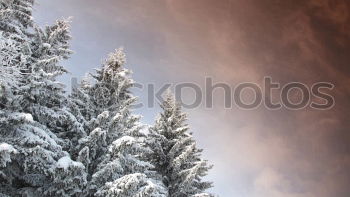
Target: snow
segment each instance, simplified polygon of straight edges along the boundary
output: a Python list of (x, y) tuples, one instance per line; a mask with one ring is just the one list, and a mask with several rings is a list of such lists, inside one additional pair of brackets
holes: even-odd
[(62, 157), (62, 158), (58, 160), (57, 164), (56, 164), (58, 168), (60, 168), (69, 169), (67, 168), (71, 165), (72, 161), (67, 155), (66, 157)]
[(92, 131), (90, 135), (93, 136), (98, 135), (102, 133), (102, 129), (98, 127), (96, 128)]
[(75, 167), (80, 167), (84, 168), (83, 164), (79, 162), (76, 162), (72, 160), (71, 159), (69, 156), (65, 156), (58, 160), (57, 165), (56, 163), (57, 168), (61, 168), (65, 170), (66, 170), (70, 167), (72, 166)]
[[(11, 153), (17, 154), (17, 150), (13, 148), (13, 146), (9, 144), (5, 143), (1, 143), (0, 146), (0, 167), (6, 167), (7, 163), (11, 162)], [(1, 174), (1, 169), (0, 172)]]
[(112, 121), (116, 121), (121, 119), (122, 115), (119, 113), (117, 113), (112, 119)]
[(51, 48), (51, 45), (47, 43), (43, 43), (43, 47), (46, 48)]
[(15, 152), (17, 152), (15, 148), (13, 148), (13, 146), (9, 144), (5, 143), (1, 143), (0, 146), (0, 152), (17, 153)]
[(30, 114), (26, 113), (24, 114), (23, 115), (24, 119), (28, 122), (33, 122), (33, 116)]
[(97, 116), (97, 119), (103, 119), (108, 118), (109, 114), (109, 112), (107, 111), (105, 111), (103, 112)]
[(212, 196), (206, 193), (201, 193), (199, 194), (193, 195), (193, 197), (209, 197)]
[(166, 194), (166, 190), (165, 190), (160, 186), (155, 184), (151, 181), (149, 180), (145, 174), (139, 173), (135, 173), (133, 174), (129, 174), (122, 177), (112, 182), (107, 182), (103, 188), (97, 193), (97, 196), (110, 197), (118, 196), (122, 197), (137, 196), (152, 196), (163, 197), (167, 196)]
[(33, 116), (31, 114), (25, 113), (13, 113), (13, 117), (16, 119), (22, 119), (27, 122), (33, 122)]
[(125, 136), (123, 137), (122, 137), (119, 139), (113, 142), (113, 145), (117, 147), (119, 147), (125, 144), (128, 145), (130, 145), (136, 141), (134, 137), (129, 136)]
[(141, 133), (146, 135), (149, 134), (149, 130), (151, 126), (152, 125), (145, 125), (147, 124), (143, 125), (142, 126), (140, 130), (140, 134)]

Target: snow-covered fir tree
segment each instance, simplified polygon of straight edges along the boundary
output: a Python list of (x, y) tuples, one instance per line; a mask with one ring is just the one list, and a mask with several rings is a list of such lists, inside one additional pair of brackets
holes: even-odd
[(25, 98), (28, 103), (24, 103), (25, 109), (32, 114), (34, 118), (56, 133), (59, 137), (65, 140), (64, 148), (69, 151), (73, 142), (77, 144), (78, 138), (85, 137), (83, 128), (74, 115), (67, 110), (68, 102), (65, 93), (64, 85), (57, 81), (57, 77), (67, 73), (66, 69), (61, 64), (62, 60), (67, 59), (72, 52), (69, 48), (70, 33), (68, 21), (61, 20), (56, 22), (54, 25), (48, 26), (43, 29), (36, 27), (33, 37), (32, 52), (33, 52), (32, 61), (29, 65), (25, 78), (28, 84), (23, 91), (27, 94)]
[(130, 71), (124, 68), (125, 60), (125, 55), (122, 49), (118, 49), (107, 58), (102, 67), (93, 75), (93, 81), (84, 80), (73, 92), (71, 97), (72, 111), (84, 126), (87, 136), (81, 139), (78, 148), (80, 151), (77, 157), (79, 161), (85, 164), (88, 170), (88, 196), (116, 196), (120, 197), (127, 196), (165, 196), (166, 191), (154, 172), (150, 170), (153, 166), (149, 163), (145, 161), (146, 156), (150, 151), (145, 145), (143, 141), (145, 134), (141, 132), (142, 126), (139, 121), (140, 116), (132, 114), (131, 109), (132, 104), (136, 101), (136, 97), (131, 94), (130, 89), (134, 84), (133, 80), (129, 77)]
[(153, 152), (150, 158), (158, 173), (163, 177), (162, 180), (165, 185), (168, 189), (170, 197), (206, 196), (212, 196), (209, 194), (204, 193), (206, 189), (212, 187), (212, 183), (201, 180), (207, 173), (207, 172), (212, 166), (208, 165), (206, 160), (201, 159), (201, 154), (202, 150), (196, 147), (196, 143), (191, 133), (188, 132), (189, 128), (185, 122), (186, 120), (186, 114), (181, 111), (181, 107), (169, 92), (161, 106), (163, 112), (159, 115), (154, 126), (150, 128), (150, 133), (147, 141)]
[[(72, 176), (62, 176), (57, 163), (61, 158), (69, 157), (68, 153), (64, 151), (61, 145), (65, 142), (54, 134), (60, 132), (49, 127), (48, 122), (40, 120), (39, 115), (42, 107), (52, 111), (56, 107), (55, 103), (44, 103), (44, 99), (49, 99), (55, 95), (62, 95), (58, 83), (54, 77), (55, 69), (60, 67), (53, 64), (48, 60), (56, 56), (64, 57), (60, 51), (64, 49), (59, 38), (65, 37), (65, 33), (61, 31), (51, 38), (51, 43), (56, 44), (56, 50), (39, 54), (39, 48), (46, 45), (37, 39), (42, 36), (40, 28), (36, 27), (31, 17), (33, 0), (0, 0), (0, 7), (0, 73), (0, 103), (0, 165), (0, 193), (4, 195), (13, 196), (51, 196), (44, 191), (57, 191), (66, 189), (61, 187), (58, 180), (65, 180), (72, 179), (74, 184), (85, 184), (83, 170), (85, 166), (80, 166), (81, 169), (68, 169), (72, 172), (78, 172), (79, 178)], [(80, 193), (79, 189), (69, 193), (61, 192), (61, 196), (69, 196)], [(63, 58), (56, 58), (56, 63)], [(53, 66), (51, 68), (45, 67), (49, 65)], [(64, 97), (57, 99), (62, 101)], [(76, 179), (82, 180), (79, 183)], [(46, 59), (47, 63), (43, 63)]]

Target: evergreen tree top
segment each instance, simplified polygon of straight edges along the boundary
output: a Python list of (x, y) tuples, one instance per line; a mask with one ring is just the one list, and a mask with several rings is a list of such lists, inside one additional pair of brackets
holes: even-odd
[(188, 126), (186, 123), (187, 118), (187, 114), (183, 112), (182, 112), (180, 103), (177, 102), (172, 94), (168, 92), (165, 96), (165, 97), (164, 101), (160, 104), (160, 106), (163, 110), (156, 121), (156, 125), (155, 126), (158, 131), (164, 135), (168, 137), (179, 137), (179, 136), (175, 134), (179, 132), (186, 136), (185, 132), (188, 130)]
[(118, 69), (126, 63), (126, 56), (123, 48), (117, 48), (114, 53), (110, 53), (108, 58), (105, 63), (105, 65), (106, 69), (110, 69), (114, 71), (118, 70)]
[(191, 195), (204, 196), (201, 193), (212, 186), (211, 182), (202, 181), (202, 177), (204, 177), (212, 166), (208, 164), (206, 160), (201, 159), (201, 154), (202, 150), (196, 147), (196, 142), (191, 133), (188, 132), (189, 128), (185, 122), (186, 120), (186, 114), (181, 111), (180, 103), (176, 103), (174, 97), (170, 94), (168, 92), (164, 100), (161, 104), (162, 111), (154, 126), (150, 128), (150, 134), (148, 139), (148, 143), (152, 150), (151, 159), (156, 171), (161, 174), (163, 178), (163, 182), (169, 190), (169, 196), (174, 197), (193, 196)]

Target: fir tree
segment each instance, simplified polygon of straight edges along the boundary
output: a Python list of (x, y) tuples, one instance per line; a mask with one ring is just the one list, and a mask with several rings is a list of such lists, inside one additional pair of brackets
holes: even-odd
[(57, 81), (57, 77), (67, 73), (66, 69), (61, 65), (62, 60), (69, 58), (69, 57), (72, 52), (69, 48), (70, 33), (68, 21), (60, 20), (51, 26), (47, 26), (44, 30), (38, 27), (35, 28), (35, 34), (33, 35), (32, 54), (31, 62), (28, 67), (28, 70), (25, 74), (25, 81), (28, 85), (25, 86), (23, 90), (26, 93), (25, 98), (26, 103), (22, 104), (25, 106), (25, 110), (32, 114), (34, 118), (56, 133), (59, 137), (65, 140), (64, 149), (70, 151), (71, 144), (73, 143), (77, 144), (78, 139), (85, 136), (83, 128), (76, 118), (68, 109), (68, 101), (65, 95), (64, 85)]
[(182, 112), (179, 104), (177, 104), (172, 96), (168, 94), (165, 100), (161, 105), (163, 112), (161, 113), (154, 126), (150, 128), (148, 143), (153, 152), (151, 155), (150, 159), (158, 172), (163, 178), (163, 182), (169, 190), (169, 197), (176, 197), (201, 196), (209, 196), (209, 194), (202, 193), (213, 185), (209, 182), (202, 181), (202, 177), (204, 177), (212, 166), (208, 165), (206, 160), (201, 160), (201, 154), (202, 150), (196, 148), (196, 143), (192, 136), (192, 134), (188, 132), (189, 128), (185, 122), (186, 120), (186, 115)]
[[(57, 98), (57, 100), (63, 101), (63, 97), (57, 97), (54, 95), (63, 95), (55, 78), (55, 72), (61, 68), (55, 64), (62, 58), (57, 58), (54, 62), (42, 63), (55, 57), (63, 57), (61, 49), (64, 49), (62, 40), (65, 36), (64, 31), (58, 31), (55, 36), (51, 36), (51, 42), (57, 50), (52, 50), (48, 52), (38, 53), (40, 47), (47, 45), (37, 39), (42, 36), (41, 30), (33, 23), (31, 14), (33, 1), (27, 0), (0, 0), (0, 43), (1, 47), (0, 54), (0, 70), (1, 74), (0, 79), (0, 136), (1, 140), (0, 161), (0, 193), (11, 196), (43, 196), (46, 189), (59, 190), (54, 183), (61, 179), (66, 179), (70, 177), (60, 177), (60, 172), (56, 170), (58, 168), (57, 163), (60, 159), (68, 156), (61, 146), (64, 142), (54, 133), (59, 133), (55, 127), (50, 128), (49, 121), (43, 121), (39, 115), (45, 110), (55, 111), (56, 103), (50, 101), (46, 102), (45, 99)], [(70, 169), (76, 171), (82, 178), (82, 182), (84, 182), (84, 174), (78, 173), (82, 170)], [(81, 191), (75, 189), (73, 193), (78, 193)], [(62, 105), (56, 108), (62, 108)]]
[[(121, 55), (123, 51), (119, 50), (107, 59), (101, 69), (97, 70), (97, 74), (93, 75), (93, 82), (84, 79), (78, 88), (73, 89), (70, 101), (70, 107), (71, 111), (77, 118), (83, 126), (86, 133), (85, 137), (79, 140), (75, 156), (81, 161), (87, 165), (88, 173), (89, 171), (88, 179), (91, 180), (91, 177), (96, 171), (97, 166), (104, 160), (108, 151), (108, 146), (121, 135), (123, 127), (121, 124), (117, 127), (120, 122), (117, 118), (122, 116), (121, 111), (122, 102), (130, 97), (128, 90), (123, 84), (130, 87), (132, 82), (130, 79), (120, 75), (121, 72), (128, 72), (124, 68), (120, 68), (124, 61), (125, 61)], [(117, 55), (119, 59), (116, 59)]]
[[(148, 170), (154, 166), (142, 160), (149, 151), (142, 140), (146, 136), (141, 132), (142, 126), (139, 122), (140, 117), (132, 114), (130, 109), (136, 98), (131, 94), (130, 89), (134, 84), (133, 80), (129, 78), (130, 71), (124, 68), (125, 58), (124, 52), (119, 48), (115, 53), (112, 53), (93, 77), (94, 81), (91, 83), (85, 80), (78, 88), (73, 91), (71, 102), (72, 104), (72, 111), (82, 122), (87, 132), (87, 136), (80, 140), (78, 159), (88, 167), (89, 192), (89, 196), (95, 194), (99, 196), (127, 196), (133, 193), (139, 193), (145, 196), (159, 196), (165, 193), (163, 188), (160, 183), (152, 179), (155, 173)], [(131, 180), (135, 180), (135, 177), (143, 178), (132, 184), (129, 189), (124, 184)], [(117, 188), (118, 192), (113, 190)]]

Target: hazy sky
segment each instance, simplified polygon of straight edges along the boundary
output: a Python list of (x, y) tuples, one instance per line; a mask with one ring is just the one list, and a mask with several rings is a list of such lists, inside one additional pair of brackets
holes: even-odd
[[(311, 86), (315, 82), (324, 81), (333, 83), (336, 87), (330, 92), (335, 98), (336, 104), (333, 109), (322, 111), (307, 108), (295, 111), (283, 109), (271, 111), (261, 107), (255, 110), (225, 109), (223, 102), (223, 93), (219, 90), (215, 92), (213, 109), (205, 109), (203, 105), (195, 109), (186, 110), (189, 114), (189, 122), (200, 147), (204, 149), (204, 155), (214, 166), (208, 177), (216, 185), (211, 191), (224, 197), (348, 197), (350, 193), (350, 119), (350, 69), (350, 1), (344, 0), (153, 0), (38, 0), (34, 17), (42, 24), (51, 24), (55, 19), (72, 16), (72, 48), (75, 52), (71, 59), (65, 63), (72, 75), (62, 78), (67, 85), (71, 77), (79, 77), (99, 66), (101, 61), (108, 53), (121, 46), (125, 48), (128, 60), (127, 67), (133, 70), (133, 77), (136, 81), (144, 84), (155, 83), (158, 87), (165, 83), (194, 82), (203, 87), (205, 78), (210, 75), (214, 82), (225, 82), (233, 87), (242, 82), (254, 82), (261, 85), (265, 76), (271, 76), (273, 81), (283, 84), (293, 81), (301, 82)], [(137, 111), (144, 116), (143, 122), (152, 123), (158, 108), (150, 109), (144, 108)], [(145, 91), (137, 91), (141, 101), (146, 101), (147, 96)], [(192, 98), (189, 92), (186, 98)]]

